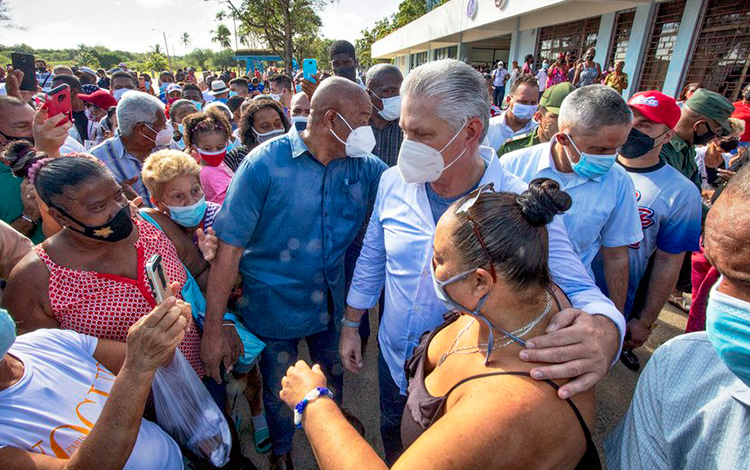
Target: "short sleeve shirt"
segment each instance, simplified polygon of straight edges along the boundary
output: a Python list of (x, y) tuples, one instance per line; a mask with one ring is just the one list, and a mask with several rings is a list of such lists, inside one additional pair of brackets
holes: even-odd
[[(98, 342), (97, 338), (67, 330), (42, 329), (19, 336), (9, 352), (24, 364), (23, 377), (7, 389), (0, 391), (0, 448), (8, 446), (65, 459), (70, 458), (80, 446), (96, 423), (111, 391), (116, 376), (93, 358)], [(153, 422), (142, 419), (136, 443), (124, 468), (130, 470), (147, 468), (182, 469), (182, 458), (178, 445)]]
[(344, 254), (355, 239), (375, 198), (380, 175), (387, 167), (381, 160), (372, 155), (362, 158), (344, 158), (331, 161), (326, 167), (312, 155), (298, 132), (290, 132), (257, 147), (243, 160), (234, 176), (214, 226), (218, 238), (227, 244), (244, 249), (240, 266), (244, 281), (243, 296), (238, 302), (247, 328), (259, 336), (275, 339), (301, 338), (325, 330), (329, 321), (328, 294), (332, 295), (334, 315), (342, 315), (344, 306)]
[(500, 160), (501, 165), (508, 171), (529, 183), (536, 178), (550, 178), (558, 182), (561, 188), (571, 196), (573, 203), (570, 209), (564, 213), (562, 217), (574, 249), (580, 256), (583, 264), (593, 279), (592, 262), (601, 246), (610, 247), (625, 246), (640, 241), (643, 237), (635, 201), (633, 183), (623, 169), (618, 165), (613, 166), (606, 174), (593, 179), (583, 178), (572, 173), (564, 174), (557, 170), (552, 159), (551, 148), (553, 141), (506, 154)]

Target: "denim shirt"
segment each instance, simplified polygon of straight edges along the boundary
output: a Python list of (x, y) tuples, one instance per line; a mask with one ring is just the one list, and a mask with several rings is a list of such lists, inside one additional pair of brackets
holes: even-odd
[(238, 303), (246, 325), (250, 331), (266, 338), (281, 339), (301, 338), (325, 330), (329, 323), (328, 292), (332, 297), (334, 314), (338, 319), (344, 312), (344, 254), (356, 236), (374, 202), (381, 173), (388, 167), (373, 154), (364, 158), (346, 158), (333, 160), (326, 167), (312, 155), (298, 132), (293, 131), (258, 146), (243, 160), (230, 184), (225, 201), (214, 225), (218, 238), (227, 244), (245, 249), (239, 267), (244, 279), (243, 296)]

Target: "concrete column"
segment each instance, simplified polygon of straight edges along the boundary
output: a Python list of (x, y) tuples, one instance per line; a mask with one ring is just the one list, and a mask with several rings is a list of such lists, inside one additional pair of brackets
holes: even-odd
[(639, 78), (640, 73), (645, 56), (647, 46), (650, 38), (651, 26), (656, 4), (652, 1), (651, 3), (639, 5), (636, 9), (633, 25), (629, 39), (625, 60), (624, 72), (627, 73), (629, 80), (629, 87), (622, 93), (627, 100), (635, 93), (634, 89)]
[(612, 40), (613, 32), (615, 26), (616, 12), (612, 12), (601, 15), (600, 25), (597, 38), (596, 47), (596, 61), (600, 63), (603, 72), (607, 70), (608, 65), (609, 53)]
[(457, 60), (464, 61), (468, 61), (469, 57), (469, 45), (463, 42), (463, 34), (461, 34), (461, 38), (459, 43), (457, 45)]
[(662, 90), (665, 94), (676, 97), (680, 90), (682, 78), (687, 71), (688, 66), (688, 62), (692, 53), (692, 40), (696, 31), (700, 26), (698, 22), (702, 12), (703, 0), (688, 0), (682, 17), (671, 60)]

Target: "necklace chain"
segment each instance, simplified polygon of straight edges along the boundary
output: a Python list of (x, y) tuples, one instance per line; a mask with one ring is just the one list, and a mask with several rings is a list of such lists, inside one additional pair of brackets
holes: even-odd
[[(480, 351), (488, 346), (488, 343), (481, 343), (476, 345), (458, 348), (456, 346), (462, 336), (476, 321), (474, 318), (469, 324), (460, 331), (449, 348), (447, 352), (442, 355), (436, 367), (442, 365), (449, 356), (456, 354), (472, 354)], [(510, 333), (519, 338), (524, 337), (546, 317), (551, 310), (552, 304), (552, 298), (548, 291), (546, 294), (547, 302), (545, 310), (538, 316), (525, 325)], [(509, 339), (501, 343), (501, 341), (508, 336), (504, 334), (499, 339), (495, 340), (492, 346), (492, 351), (506, 347), (513, 343), (514, 339)]]

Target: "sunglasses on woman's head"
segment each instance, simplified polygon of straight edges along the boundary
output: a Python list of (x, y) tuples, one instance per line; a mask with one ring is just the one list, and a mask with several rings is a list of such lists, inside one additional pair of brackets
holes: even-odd
[(485, 184), (472, 191), (466, 196), (467, 198), (456, 210), (455, 215), (464, 214), (472, 228), (474, 233), (482, 248), (489, 262), (492, 276), (494, 282), (497, 282), (496, 273), (492, 259), (479, 229), (479, 225), (470, 214), (469, 211), (475, 204), (482, 194), (490, 193), (494, 193), (494, 183), (490, 182), (490, 183)]

